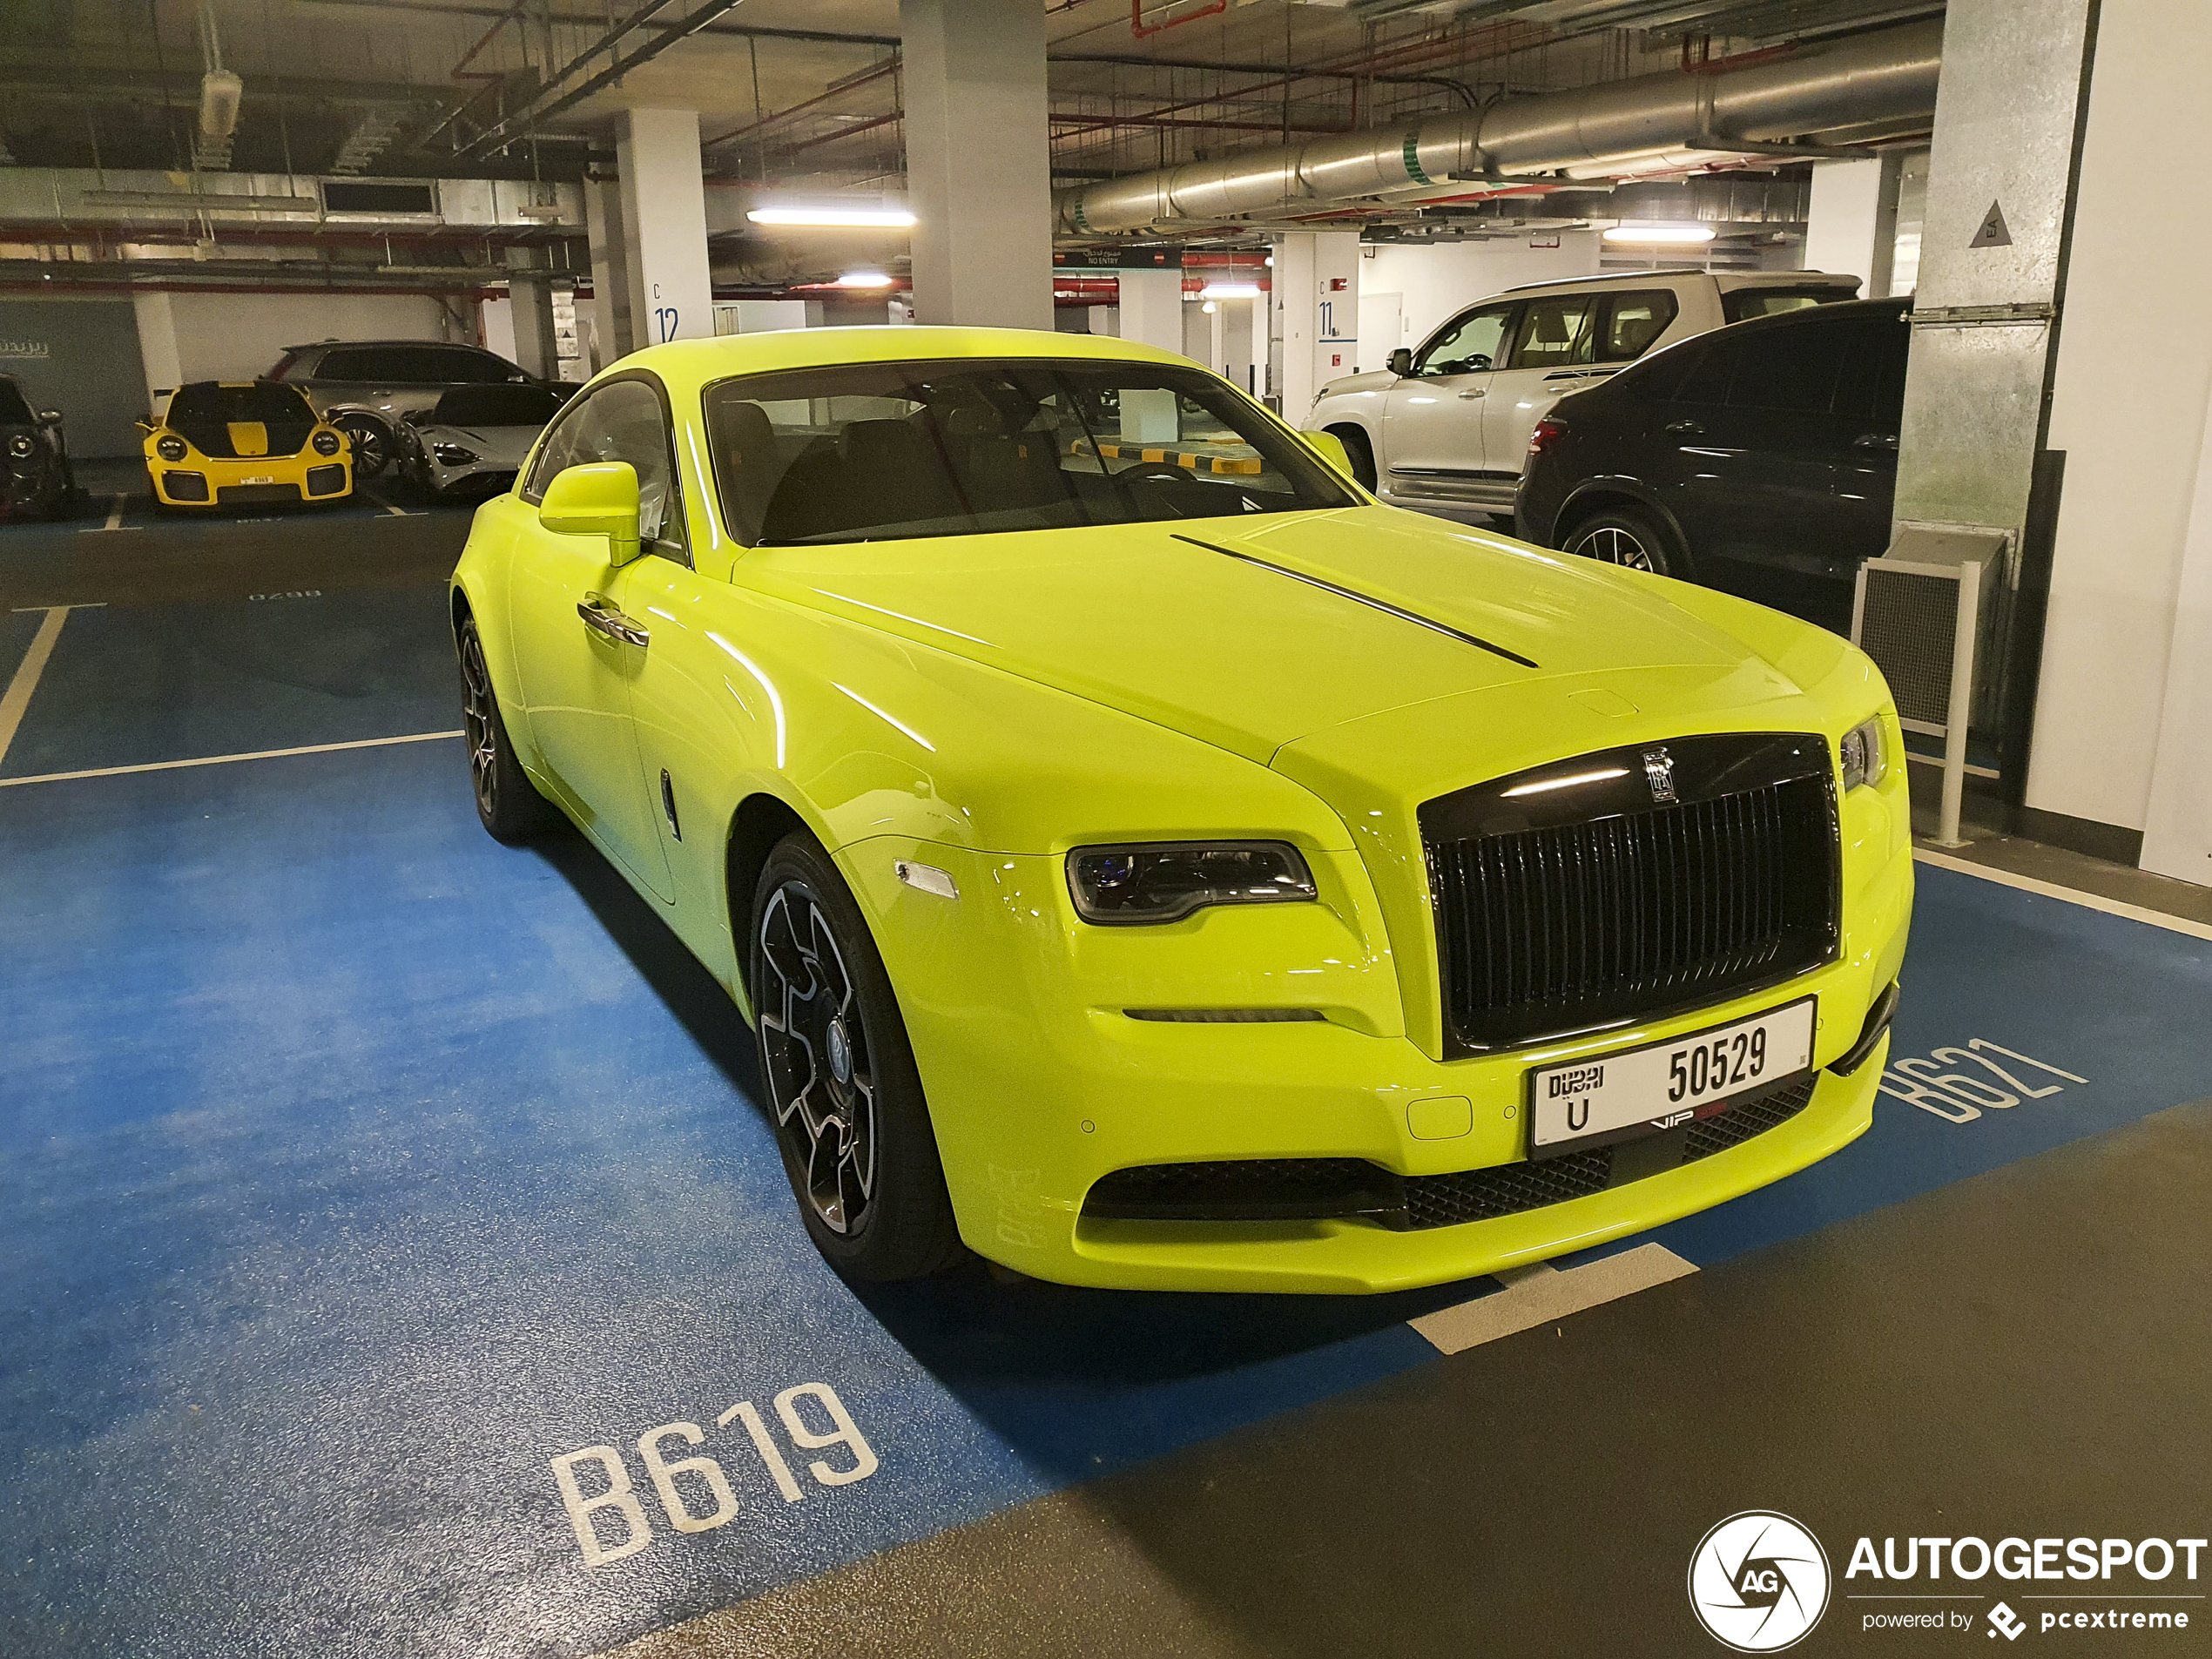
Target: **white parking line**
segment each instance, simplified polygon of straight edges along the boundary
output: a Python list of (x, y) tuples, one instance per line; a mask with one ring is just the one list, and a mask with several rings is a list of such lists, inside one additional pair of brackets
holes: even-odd
[(138, 529), (144, 527), (133, 525), (124, 525), (122, 519), (129, 498), (127, 493), (116, 493), (111, 498), (111, 509), (105, 523), (98, 527), (79, 526), (79, 533), (97, 533)]
[(358, 486), (360, 493), (382, 509), (386, 513), (397, 516), (416, 516), (409, 509), (402, 509), (365, 485)]
[(71, 606), (48, 608), (29, 648), (3, 694), (0, 694), (0, 762), (3, 762), (39, 680), (52, 653)]
[[(12, 778), (0, 778), (0, 788), (29, 785), (207, 766), (266, 759), (323, 753), (461, 738), (464, 732), (456, 730), (240, 753)], [(5, 718), (5, 705), (0, 705), (0, 721)], [(4, 756), (4, 744), (0, 744), (0, 756)]]
[(1411, 1326), (1444, 1354), (1453, 1354), (1697, 1271), (1696, 1265), (1658, 1244), (1650, 1243), (1574, 1268), (1560, 1271), (1546, 1262), (1501, 1271), (1495, 1276), (1506, 1287), (1488, 1296), (1412, 1319)]
[(2212, 925), (2102, 897), (2095, 894), (2061, 886), (1916, 847), (1913, 854), (1919, 862), (2197, 938), (2212, 940)]

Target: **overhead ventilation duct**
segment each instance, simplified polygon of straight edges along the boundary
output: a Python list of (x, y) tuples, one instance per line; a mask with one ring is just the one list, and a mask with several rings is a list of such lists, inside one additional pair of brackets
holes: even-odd
[(1179, 221), (1215, 222), (1253, 216), (1277, 218), (1464, 181), (1473, 188), (1543, 176), (1622, 178), (1681, 171), (1728, 154), (1789, 153), (1788, 141), (1870, 125), (1932, 120), (1940, 57), (1942, 23), (1932, 20), (1800, 48), (1753, 63), (1670, 71), (1427, 118), (1418, 122), (1258, 150), (1062, 191), (1055, 195), (1056, 230), (1069, 236), (1160, 229)]

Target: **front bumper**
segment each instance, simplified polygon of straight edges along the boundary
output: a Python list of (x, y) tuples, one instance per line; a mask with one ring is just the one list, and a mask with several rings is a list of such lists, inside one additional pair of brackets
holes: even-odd
[[(980, 855), (889, 837), (850, 846), (839, 860), (881, 940), (917, 1056), (962, 1238), (981, 1254), (1035, 1277), (1073, 1285), (1181, 1290), (1372, 1292), (1446, 1283), (1585, 1247), (1679, 1217), (1774, 1181), (1830, 1154), (1869, 1127), (1883, 1045), (1847, 1077), (1826, 1071), (1858, 1044), (1868, 1012), (1898, 974), (1910, 910), (1912, 874), (1900, 789), (1852, 804), (1842, 948), (1836, 960), (1786, 984), (1608, 1035), (1444, 1062), (1407, 1035), (1386, 937), (1356, 855), (1310, 849), (1324, 903), (1204, 913), (1170, 929), (1071, 928), (1058, 859)], [(1526, 1074), (1531, 1068), (1635, 1046), (1723, 1023), (1810, 995), (1819, 998), (1812, 1099), (1790, 1120), (1726, 1150), (1587, 1196), (1487, 1220), (1406, 1232), (1361, 1219), (1212, 1222), (1109, 1219), (1083, 1213), (1091, 1187), (1116, 1170), (1210, 1160), (1359, 1158), (1401, 1176), (1435, 1176), (1510, 1163), (1527, 1157)], [(1213, 1006), (1318, 1006), (1325, 1018), (1296, 1024), (1184, 1024), (1130, 1019), (1127, 1007), (1193, 1006), (1192, 981), (1213, 988)], [(962, 897), (954, 902), (898, 884), (897, 860), (941, 866), (954, 873)]]
[(216, 509), (286, 502), (336, 501), (352, 495), (353, 482), (350, 460), (343, 456), (334, 459), (310, 454), (296, 456), (242, 460), (210, 459), (193, 453), (174, 464), (152, 456), (148, 462), (150, 486), (157, 502), (165, 507)]

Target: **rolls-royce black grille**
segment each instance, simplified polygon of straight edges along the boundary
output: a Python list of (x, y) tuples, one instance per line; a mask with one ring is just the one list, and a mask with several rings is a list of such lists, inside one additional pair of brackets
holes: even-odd
[(1143, 1166), (1114, 1172), (1093, 1185), (1083, 1212), (1092, 1217), (1214, 1221), (1363, 1217), (1394, 1230), (1418, 1231), (1503, 1217), (1590, 1195), (1725, 1151), (1791, 1119), (1811, 1102), (1817, 1076), (1809, 1074), (1715, 1116), (1647, 1138), (1548, 1158), (1435, 1176), (1404, 1177), (1355, 1158), (1234, 1160)]
[[(1447, 1053), (1459, 1057), (1683, 1010), (1789, 979), (1831, 958), (1837, 940), (1837, 829), (1824, 745), (1818, 738), (1696, 739), (1667, 746), (1700, 762), (1669, 804), (1654, 803), (1642, 752), (1588, 757), (1533, 774), (1540, 811), (1514, 811), (1513, 779), (1432, 803), (1422, 811), (1440, 940)], [(1575, 779), (1575, 766), (1606, 785), (1572, 818), (1576, 785), (1551, 785), (1546, 773)]]

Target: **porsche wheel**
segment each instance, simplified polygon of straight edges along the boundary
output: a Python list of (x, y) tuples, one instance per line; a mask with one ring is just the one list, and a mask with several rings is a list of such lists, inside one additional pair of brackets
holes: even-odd
[(458, 634), (464, 737), (468, 748), (473, 792), (480, 820), (493, 838), (510, 844), (523, 840), (551, 826), (557, 816), (556, 810), (537, 791), (516, 757), (497, 704), (477, 626), (472, 617), (463, 617)]
[(859, 908), (828, 857), (811, 838), (794, 833), (774, 848), (756, 887), (749, 981), (757, 1013), (762, 1069), (786, 1170), (808, 1232), (832, 1267), (856, 1279), (878, 1282), (925, 1278), (963, 1258), (919, 1076), (888, 977)]
[(1666, 534), (1648, 516), (1629, 509), (1603, 511), (1577, 525), (1567, 539), (1563, 550), (1571, 555), (1661, 575), (1682, 575), (1683, 560), (1674, 553)]

